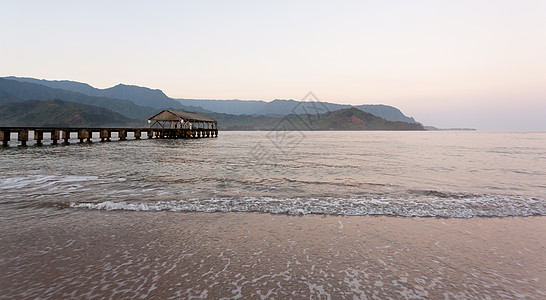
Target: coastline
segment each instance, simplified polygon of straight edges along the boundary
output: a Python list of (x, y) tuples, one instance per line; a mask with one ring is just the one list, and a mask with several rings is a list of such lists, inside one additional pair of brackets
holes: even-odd
[(492, 298), (541, 297), (546, 294), (544, 265), (546, 249), (545, 217), (473, 218), (469, 219), (372, 216), (324, 216), (316, 215), (294, 216), (250, 213), (196, 213), (103, 211), (53, 208), (37, 211), (32, 215), (19, 215), (16, 222), (3, 222), (4, 232), (0, 239), (1, 267), (4, 271), (0, 276), (2, 299), (19, 298), (99, 297), (104, 298), (132, 297), (165, 298), (213, 297), (248, 298), (354, 298), (372, 297), (415, 298), (450, 298), (463, 299), (488, 296)]

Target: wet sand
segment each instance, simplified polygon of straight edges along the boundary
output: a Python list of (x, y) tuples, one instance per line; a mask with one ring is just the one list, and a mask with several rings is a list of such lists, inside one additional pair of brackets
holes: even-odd
[(308, 215), (300, 217), (253, 213), (190, 213), (36, 209), (33, 215), (1, 215), (2, 232), (0, 238), (0, 299), (57, 299), (61, 298), (112, 299), (128, 298), (173, 299), (199, 297), (205, 298), (346, 299), (510, 299), (519, 298), (546, 299), (546, 217), (486, 218), (460, 219), (387, 217), (351, 217)]

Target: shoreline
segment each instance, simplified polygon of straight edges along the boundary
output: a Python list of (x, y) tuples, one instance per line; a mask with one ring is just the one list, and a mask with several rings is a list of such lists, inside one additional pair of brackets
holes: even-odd
[(214, 213), (192, 212), (177, 214), (166, 212), (140, 212), (81, 210), (57, 210), (45, 209), (28, 216), (19, 216), (17, 223), (6, 222), (0, 245), (1, 260), (0, 289), (5, 298), (24, 298), (93, 297), (109, 298), (124, 297), (182, 298), (196, 297), (289, 298), (329, 297), (351, 299), (355, 297), (431, 298), (448, 297), (462, 299), (488, 296), (493, 298), (526, 296), (534, 299), (545, 294), (546, 273), (542, 267), (545, 260), (546, 238), (545, 217), (475, 218), (468, 219), (448, 218), (416, 218), (381, 216), (337, 216), (315, 215), (296, 216), (248, 213)]

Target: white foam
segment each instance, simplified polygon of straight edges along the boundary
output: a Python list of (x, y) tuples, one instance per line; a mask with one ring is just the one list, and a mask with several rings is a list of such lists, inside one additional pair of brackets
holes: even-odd
[(83, 176), (61, 175), (29, 175), (29, 176), (2, 178), (0, 178), (0, 189), (4, 190), (8, 189), (12, 189), (33, 188), (43, 187), (60, 183), (66, 183), (83, 182), (94, 181), (98, 180), (98, 176)]
[[(358, 215), (386, 215), (410, 217), (454, 217), (458, 218), (522, 216), (546, 215), (546, 200), (542, 199), (518, 197), (506, 197), (477, 197), (461, 199), (431, 198), (398, 199), (390, 198), (371, 199), (361, 198), (342, 199), (338, 198), (314, 199), (288, 198), (281, 199), (266, 197), (257, 198), (249, 197), (234, 199), (215, 198), (211, 199), (188, 199), (176, 201), (138, 202), (115, 201), (93, 202), (71, 202), (69, 207), (105, 210), (151, 211), (196, 212), (254, 212), (296, 215), (314, 214), (343, 215), (349, 216)], [(338, 227), (343, 229), (343, 223)]]

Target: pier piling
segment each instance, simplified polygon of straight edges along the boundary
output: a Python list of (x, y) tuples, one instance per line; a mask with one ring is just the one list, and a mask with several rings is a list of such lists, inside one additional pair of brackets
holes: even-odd
[(10, 138), (12, 133), (18, 133), (18, 140), (22, 146), (26, 146), (29, 139), (29, 132), (33, 132), (34, 145), (42, 145), (44, 140), (47, 140), (50, 136), (51, 144), (56, 145), (61, 138), (64, 142), (64, 145), (68, 145), (71, 137), (71, 133), (76, 133), (80, 143), (88, 142), (92, 142), (94, 133), (96, 133), (95, 138), (100, 137), (101, 142), (110, 141), (112, 132), (117, 132), (120, 141), (127, 140), (129, 132), (133, 136), (135, 140), (140, 140), (144, 134), (149, 139), (157, 138), (161, 139), (170, 138), (168, 139), (185, 138), (197, 138), (214, 137), (215, 132), (217, 136), (217, 130), (213, 129), (199, 128), (195, 128), (191, 129), (187, 128), (74, 128), (34, 127), (0, 127), (0, 140), (3, 146), (9, 146)]
[(20, 141), (22, 146), (26, 146), (28, 139), (28, 130), (26, 129), (22, 129), (18, 131), (18, 141)]
[(80, 143), (83, 143), (85, 138), (86, 139), (89, 141), (90, 141), (90, 136), (89, 131), (84, 129), (85, 130), (79, 130), (78, 133), (78, 138), (80, 141)]
[(10, 131), (8, 131), (0, 130), (0, 140), (2, 141), (2, 145), (7, 147), (10, 140)]
[(55, 145), (57, 144), (57, 142), (60, 138), (60, 130), (56, 129), (52, 130), (51, 131), (51, 136), (52, 144)]
[(63, 129), (62, 132), (62, 137), (64, 141), (64, 144), (69, 144), (70, 135), (70, 131), (69, 131), (65, 129)]
[(124, 129), (120, 129), (119, 132), (119, 140), (126, 140), (127, 136), (127, 131)]
[(40, 130), (35, 130), (34, 133), (34, 140), (36, 141), (36, 145), (42, 145), (42, 143), (44, 132)]
[(111, 131), (107, 129), (102, 129), (100, 130), (100, 134), (101, 142), (103, 142), (108, 141), (109, 143), (111, 136)]

